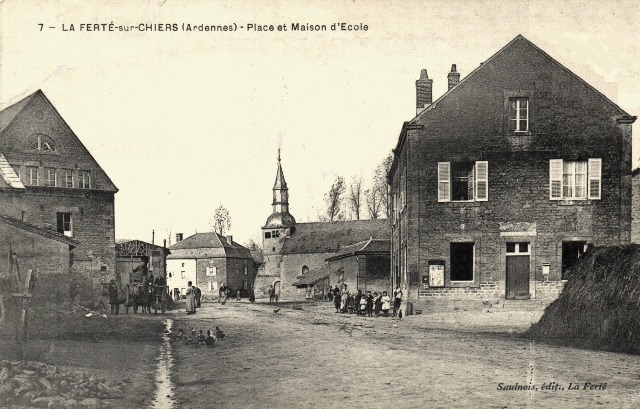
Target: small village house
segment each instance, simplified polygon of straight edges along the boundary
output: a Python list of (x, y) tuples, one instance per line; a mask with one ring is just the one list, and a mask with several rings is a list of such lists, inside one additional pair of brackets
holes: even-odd
[(192, 281), (193, 285), (199, 287), (204, 295), (211, 296), (217, 296), (221, 286), (225, 285), (234, 290), (241, 290), (246, 298), (252, 289), (256, 274), (256, 265), (250, 250), (234, 241), (232, 236), (226, 236), (213, 232), (207, 233), (197, 233), (178, 242), (169, 248), (171, 253), (167, 257), (167, 283), (171, 292), (177, 288), (183, 295), (186, 290), (188, 281)]

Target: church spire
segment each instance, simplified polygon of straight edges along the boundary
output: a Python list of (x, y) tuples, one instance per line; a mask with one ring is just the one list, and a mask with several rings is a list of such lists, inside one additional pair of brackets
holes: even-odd
[(272, 214), (268, 219), (265, 228), (280, 227), (290, 227), (295, 224), (295, 220), (289, 212), (288, 190), (281, 164), (281, 153), (279, 147), (278, 151), (277, 164), (277, 171), (275, 181), (273, 188)]

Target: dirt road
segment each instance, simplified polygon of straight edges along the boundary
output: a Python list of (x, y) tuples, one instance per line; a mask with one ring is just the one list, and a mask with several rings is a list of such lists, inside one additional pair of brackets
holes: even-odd
[(380, 407), (399, 404), (406, 407), (514, 408), (523, 407), (550, 408), (583, 408), (587, 407), (630, 408), (640, 407), (640, 357), (560, 347), (523, 340), (514, 335), (454, 331), (431, 328), (428, 322), (429, 315), (407, 317), (401, 321), (389, 318), (367, 318), (333, 313), (329, 305), (311, 311), (282, 308), (276, 313), (273, 306), (243, 303), (217, 304), (206, 304), (192, 317), (176, 312), (174, 329), (212, 329), (218, 326), (226, 333), (226, 338), (212, 349), (174, 344), (176, 363), (174, 374), (175, 395), (180, 407), (206, 408), (329, 408), (342, 403), (359, 407)]

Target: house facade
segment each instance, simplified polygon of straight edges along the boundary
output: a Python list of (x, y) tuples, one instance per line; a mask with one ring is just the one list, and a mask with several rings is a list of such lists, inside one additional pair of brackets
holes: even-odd
[(45, 230), (51, 230), (73, 239), (77, 243), (70, 256), (70, 275), (81, 291), (95, 295), (94, 300), (101, 295), (101, 284), (115, 276), (115, 231), (114, 196), (118, 190), (113, 183), (43, 93), (39, 90), (0, 112), (0, 213), (34, 225)]
[(590, 245), (612, 245), (629, 243), (631, 234), (631, 126), (636, 119), (522, 36), (518, 36), (461, 81), (454, 64), (448, 78), (449, 90), (434, 102), (431, 97), (431, 81), (424, 69), (417, 81), (417, 116), (403, 125), (394, 153), (394, 161), (388, 176), (391, 187), (392, 219), (392, 278), (394, 287), (404, 287), (411, 302), (426, 305), (443, 302), (497, 299), (553, 299), (561, 289), (567, 270)]
[[(263, 263), (258, 270), (255, 286), (256, 299), (268, 299), (269, 286), (273, 286), (280, 299), (289, 300), (301, 300), (317, 298), (323, 298), (329, 286), (344, 283), (336, 272), (332, 278), (327, 259), (334, 256), (344, 247), (372, 239), (384, 239), (389, 237), (389, 223), (388, 219), (305, 223), (298, 223), (289, 211), (289, 194), (281, 164), (279, 153), (276, 178), (273, 188), (272, 212), (262, 229), (263, 251)], [(386, 276), (389, 277), (389, 265), (386, 265)], [(352, 274), (358, 274), (353, 269)]]
[(0, 271), (0, 294), (12, 302), (15, 309), (19, 310), (19, 301), (11, 300), (11, 294), (21, 292), (27, 271), (31, 270), (35, 285), (32, 299), (36, 302), (60, 303), (64, 301), (70, 301), (72, 289), (69, 264), (71, 251), (78, 245), (77, 241), (51, 230), (45, 230), (15, 218), (0, 214), (0, 252), (3, 256), (3, 267)]
[(252, 289), (256, 274), (256, 266), (250, 250), (243, 246), (233, 241), (232, 236), (223, 236), (214, 232), (208, 233), (197, 233), (177, 243), (169, 248), (171, 253), (167, 257), (167, 283), (171, 292), (178, 288), (183, 295), (186, 291), (188, 280), (200, 288), (203, 294), (217, 297), (220, 286), (225, 285), (234, 290), (240, 289), (246, 297)]

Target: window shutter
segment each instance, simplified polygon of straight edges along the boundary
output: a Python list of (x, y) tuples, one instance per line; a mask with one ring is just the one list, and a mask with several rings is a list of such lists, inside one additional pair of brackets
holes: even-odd
[(449, 202), (451, 195), (450, 168), (450, 162), (438, 162), (438, 202)]
[(476, 164), (475, 190), (476, 194), (476, 201), (488, 201), (488, 161), (477, 161)]
[(599, 159), (588, 159), (588, 199), (601, 199), (601, 176), (602, 160), (598, 158)]
[(550, 191), (550, 200), (562, 200), (562, 190), (563, 168), (563, 159), (553, 159), (549, 161), (549, 171), (550, 183), (549, 187)]

